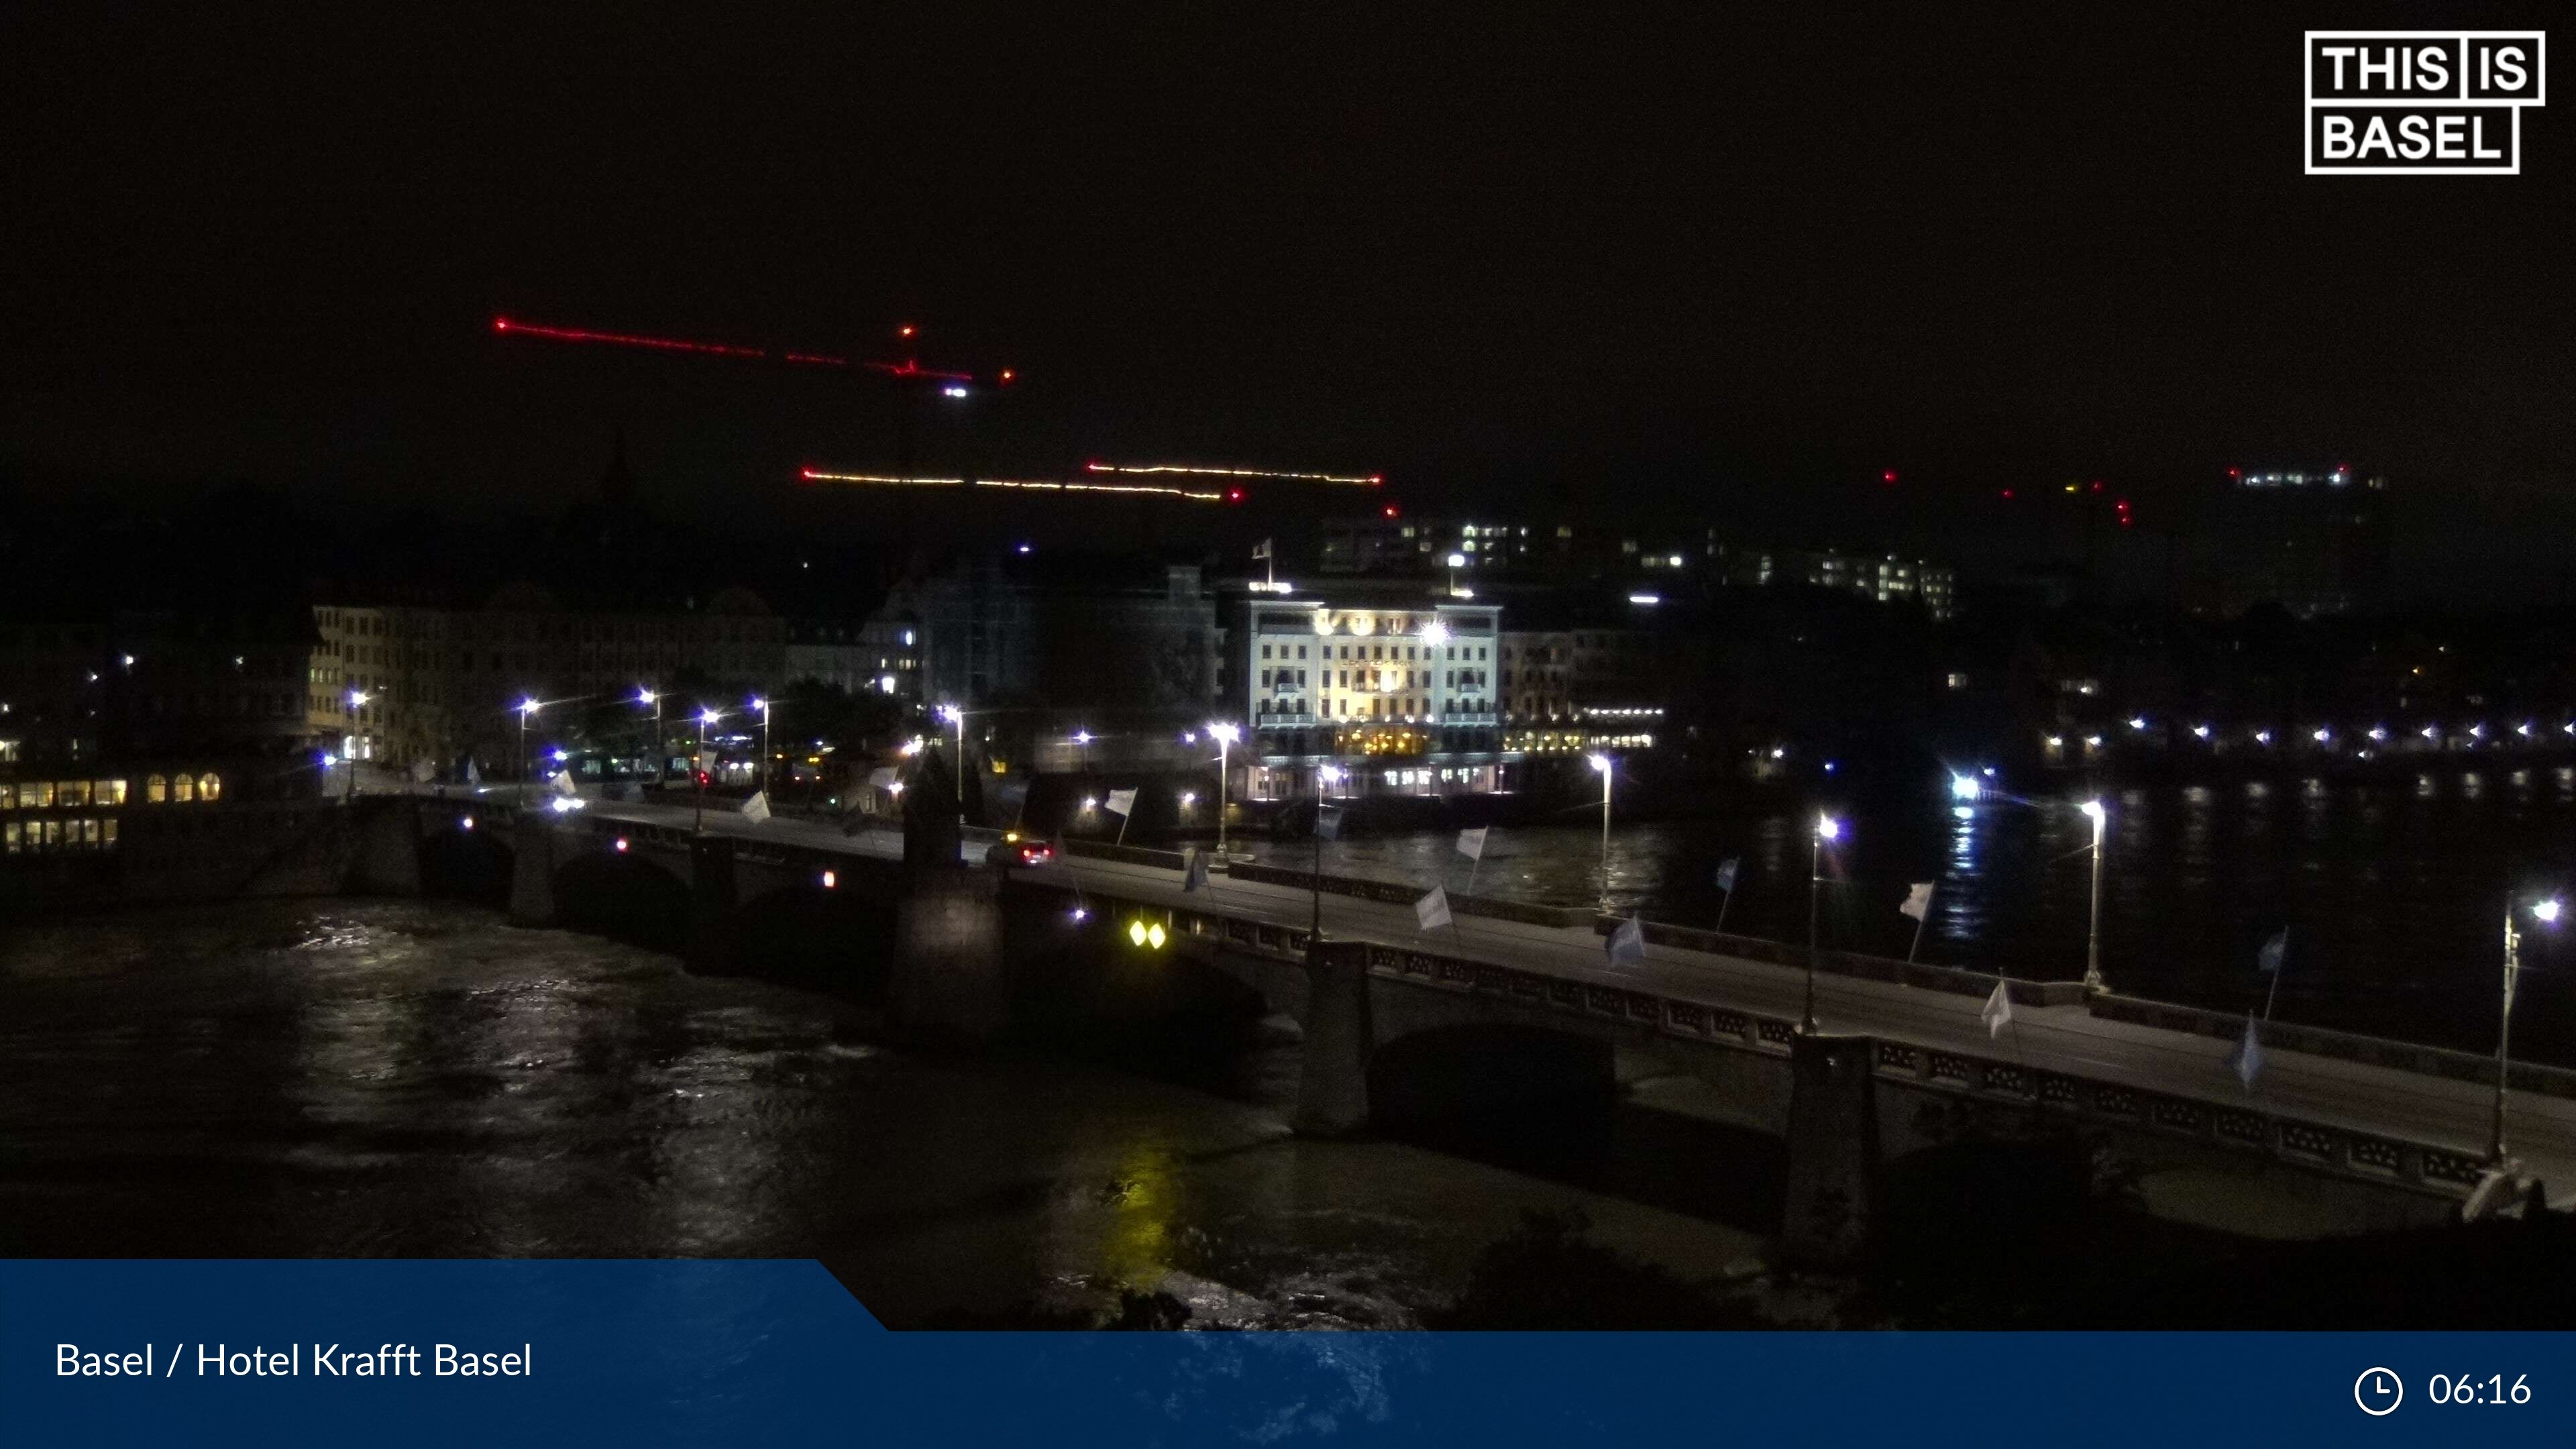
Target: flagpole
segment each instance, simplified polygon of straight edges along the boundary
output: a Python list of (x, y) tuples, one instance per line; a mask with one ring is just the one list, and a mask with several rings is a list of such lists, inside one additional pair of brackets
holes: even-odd
[(1924, 928), (1928, 923), (1929, 908), (1928, 903), (1922, 916), (1918, 917), (1918, 925), (1909, 949), (1907, 960), (1908, 964), (1914, 964), (1924, 932)]
[(1717, 933), (1723, 934), (1728, 911), (1731, 907), (1732, 897), (1734, 887), (1724, 887), (1721, 909), (1715, 928)]
[(2286, 963), (2286, 948), (2281, 961), (2275, 963), (2270, 973), (2272, 979), (2266, 997), (2262, 1018), (2266, 1024), (2272, 1019), (2273, 1007), (2281, 977), (2284, 972)]
[(1122, 813), (1122, 822), (1121, 829), (1114, 841), (1114, 845), (1123, 847), (1123, 839), (1129, 824), (1132, 820), (1134, 802), (1131, 799), (1129, 811)]

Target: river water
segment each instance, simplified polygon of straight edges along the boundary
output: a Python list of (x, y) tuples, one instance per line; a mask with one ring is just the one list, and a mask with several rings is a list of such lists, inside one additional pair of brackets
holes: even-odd
[(1600, 1241), (1699, 1281), (1720, 1276), (1758, 1251), (1759, 1207), (1728, 1215), (1658, 1206), (1656, 1149), (1555, 1159), (1527, 1172), (1393, 1141), (1315, 1143), (1288, 1134), (1294, 1047), (1250, 1051), (1230, 1083), (1189, 1085), (1049, 1056), (946, 1058), (888, 1049), (834, 998), (744, 980), (691, 977), (670, 957), (588, 936), (509, 927), (486, 908), (435, 901), (244, 902), (9, 929), (0, 939), (0, 1254), (60, 1256), (819, 1256), (889, 1323), (941, 1322), (1041, 1307), (1089, 1311), (1131, 1288), (1181, 1297), (1197, 1324), (1403, 1326), (1458, 1293), (1475, 1255), (1533, 1208), (1583, 1210)]
[[(2114, 990), (2230, 1011), (2260, 1009), (2272, 983), (2256, 969), (2261, 943), (2286, 927), (2291, 939), (2274, 1009), (2277, 1017), (2481, 1051), (2493, 1050), (2499, 997), (2503, 900), (2508, 889), (2536, 896), (2576, 888), (2576, 767), (2541, 764), (2442, 767), (2384, 783), (2346, 783), (2288, 776), (2108, 790), (2102, 926), (2104, 975)], [(1919, 958), (2049, 980), (2082, 976), (2087, 938), (2091, 827), (2070, 796), (1988, 796), (1961, 808), (1938, 780), (1929, 791), (1859, 793), (1677, 822), (1613, 827), (1606, 858), (1610, 909), (1679, 924), (1724, 925), (1732, 932), (1802, 943), (1806, 939), (1812, 819), (1831, 809), (1848, 827), (1827, 861), (1818, 932), (1826, 945), (1901, 957), (1913, 948), (1914, 922), (1897, 912), (1911, 882), (1935, 885)], [(1604, 891), (1598, 815), (1578, 810), (1564, 826), (1494, 828), (1480, 864), (1455, 854), (1451, 831), (1370, 836), (1364, 825), (1323, 846), (1326, 870), (1399, 879), (1477, 891), (1555, 903), (1590, 903)], [(2576, 948), (2525, 916), (2524, 977), (2513, 1017), (2517, 1051), (2576, 1065)], [(1250, 840), (1245, 846), (1283, 866), (1306, 867), (1311, 843)], [(1732, 906), (1713, 883), (1718, 862), (1742, 862)]]

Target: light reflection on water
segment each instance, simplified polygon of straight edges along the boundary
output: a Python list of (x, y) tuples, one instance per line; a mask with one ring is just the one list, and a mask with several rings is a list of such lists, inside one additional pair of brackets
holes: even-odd
[(0, 954), (0, 1254), (38, 1256), (819, 1256), (889, 1322), (1011, 1310), (1034, 1302), (1094, 1310), (1124, 1289), (1168, 1292), (1194, 1306), (1196, 1324), (1406, 1327), (1462, 1289), (1473, 1256), (1533, 1209), (1580, 1208), (1602, 1241), (1701, 1281), (1754, 1254), (1759, 1239), (1737, 1226), (1397, 1142), (1323, 1143), (1293, 1138), (1285, 1124), (1296, 1080), (1293, 1045), (1257, 1050), (1232, 1095), (1077, 1064), (1024, 1057), (924, 1058), (856, 1039), (851, 1009), (829, 998), (744, 980), (693, 978), (667, 957), (570, 932), (513, 930), (480, 908), (410, 901), (263, 902), (13, 930)]
[[(2534, 789), (2533, 770), (2432, 772), (2377, 785), (2304, 778), (2128, 787), (2108, 795), (2103, 931), (2105, 972), (2114, 989), (2236, 1012), (2257, 997), (2256, 950), (2285, 925), (2293, 937), (2277, 1015), (2479, 1050), (2493, 1047), (2498, 920), (2505, 891), (2576, 888), (2576, 767), (2555, 767), (2553, 790)], [(2082, 974), (2091, 837), (2071, 787), (2062, 799), (2021, 802), (1990, 795), (1959, 819), (1945, 790), (1916, 800), (1827, 801), (1849, 828), (1840, 853), (1849, 884), (1828, 887), (1822, 913), (1827, 944), (1902, 957), (1914, 925), (1895, 911), (1912, 881), (1936, 883), (1922, 958), (2057, 980)], [(1796, 942), (1805, 938), (1809, 804), (1730, 816), (1615, 828), (1605, 870), (1612, 909), (1685, 924), (1714, 925), (1722, 902), (1712, 872), (1729, 855), (1743, 861), (1728, 930)], [(1536, 900), (1581, 905), (1603, 890), (1604, 865), (1596, 832), (1572, 827), (1495, 827), (1488, 840), (1479, 889)], [(2526, 994), (2516, 1005), (2515, 1042), (2532, 1056), (2576, 1062), (2576, 988), (2561, 985), (2557, 956), (2576, 968), (2576, 950), (2537, 930), (2526, 935)], [(1464, 889), (1468, 871), (1446, 831), (1372, 837), (1363, 826), (1327, 847), (1327, 868)], [(1302, 865), (1306, 845), (1245, 843)]]

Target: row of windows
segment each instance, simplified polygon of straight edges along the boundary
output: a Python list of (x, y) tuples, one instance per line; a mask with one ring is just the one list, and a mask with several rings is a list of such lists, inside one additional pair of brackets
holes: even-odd
[[(1331, 645), (1318, 646), (1324, 659), (1397, 661), (1420, 662), (1442, 658), (1442, 646), (1394, 645), (1346, 645), (1340, 645), (1337, 657)], [(1445, 657), (1451, 661), (1487, 659), (1487, 646), (1452, 644), (1445, 646)], [(1266, 660), (1275, 658), (1290, 659), (1290, 645), (1265, 643), (1260, 646), (1260, 658)], [(1295, 659), (1303, 660), (1308, 657), (1308, 645), (1293, 645)]]
[[(1432, 701), (1422, 697), (1402, 696), (1361, 700), (1360, 718), (1412, 718), (1418, 715), (1429, 718)], [(1274, 699), (1266, 698), (1257, 701), (1257, 715), (1304, 715), (1307, 706), (1293, 696)], [(1440, 713), (1474, 715), (1490, 712), (1489, 702), (1479, 699), (1463, 699), (1445, 702)], [(1351, 699), (1344, 698), (1323, 700), (1321, 713), (1326, 716), (1352, 718)]]
[(23, 821), (12, 820), (0, 825), (0, 842), (4, 842), (5, 853), (11, 855), (59, 851), (104, 849), (115, 845), (118, 837), (118, 822), (115, 818), (72, 817)]
[[(123, 779), (0, 781), (0, 809), (117, 808), (128, 803), (129, 782)], [(221, 799), (223, 784), (220, 776), (210, 772), (201, 774), (149, 775), (144, 783), (144, 801), (149, 804), (211, 802)]]

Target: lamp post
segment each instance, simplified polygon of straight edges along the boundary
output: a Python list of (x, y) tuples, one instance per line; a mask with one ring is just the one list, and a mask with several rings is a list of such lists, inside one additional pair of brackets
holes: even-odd
[(939, 717), (952, 723), (956, 732), (956, 764), (955, 785), (958, 808), (958, 824), (960, 832), (960, 849), (963, 850), (963, 834), (967, 823), (963, 785), (966, 775), (964, 754), (963, 727), (966, 714), (962, 708), (953, 704), (939, 706)]
[(704, 708), (698, 716), (699, 735), (697, 755), (693, 763), (696, 793), (696, 813), (693, 830), (702, 834), (706, 789), (706, 780), (708, 773), (706, 755), (706, 729), (722, 717), (719, 712), (711, 708)]
[(359, 709), (368, 703), (371, 697), (363, 691), (351, 689), (346, 696), (350, 725), (344, 749), (347, 778), (344, 785), (344, 800), (354, 798), (357, 754), (356, 736)]
[(2091, 854), (2092, 862), (2087, 958), (2084, 985), (2088, 993), (2106, 991), (2101, 971), (2099, 953), (2103, 866), (2103, 849), (2107, 812), (2098, 798), (2083, 802), (2082, 811), (2092, 824)]
[(1313, 868), (1310, 882), (1312, 897), (1310, 931), (1310, 942), (1319, 942), (1321, 938), (1320, 898), (1322, 829), (1328, 786), (1340, 779), (1342, 773), (1337, 767), (1327, 764), (1318, 767), (1315, 828), (1313, 835)]
[(657, 691), (639, 686), (637, 701), (640, 705), (650, 705), (653, 709), (653, 735), (652, 744), (655, 762), (655, 783), (658, 788), (666, 782), (666, 755), (662, 729), (662, 698)]
[(1228, 778), (1228, 761), (1230, 745), (1240, 737), (1239, 729), (1232, 722), (1213, 722), (1207, 726), (1207, 731), (1220, 744), (1220, 773), (1217, 799), (1218, 833), (1216, 852), (1220, 859), (1225, 858)]
[(1606, 914), (1608, 910), (1610, 876), (1609, 857), (1612, 793), (1615, 762), (1607, 753), (1595, 752), (1588, 756), (1590, 766), (1601, 775), (1603, 782), (1600, 855), (1601, 885), (1599, 899), (1600, 909)]
[(524, 698), (518, 707), (519, 737), (519, 763), (521, 767), (521, 779), (520, 800), (523, 805), (526, 798), (526, 787), (532, 767), (527, 744), (527, 730), (530, 721), (539, 710), (540, 704), (532, 698)]
[(1817, 1029), (1815, 1010), (1815, 972), (1818, 955), (1818, 933), (1821, 874), (1821, 848), (1823, 843), (1840, 839), (1841, 823), (1830, 815), (1819, 814), (1811, 834), (1811, 864), (1810, 903), (1802, 1030), (1811, 1036)]
[(765, 794), (770, 775), (770, 701), (764, 697), (754, 697), (749, 704), (760, 711), (762, 747), (757, 789)]
[[(2519, 933), (2515, 927), (2512, 898), (2508, 895), (2503, 924), (2503, 964), (2501, 1009), (2497, 1053), (2497, 1078), (2493, 1105), (2490, 1156), (2492, 1165), (2501, 1169), (2506, 1163), (2506, 1120), (2508, 1087), (2510, 1023), (2519, 969)], [(2544, 924), (2555, 923), (2561, 912), (2561, 903), (2553, 897), (2530, 905), (2532, 916)]]

